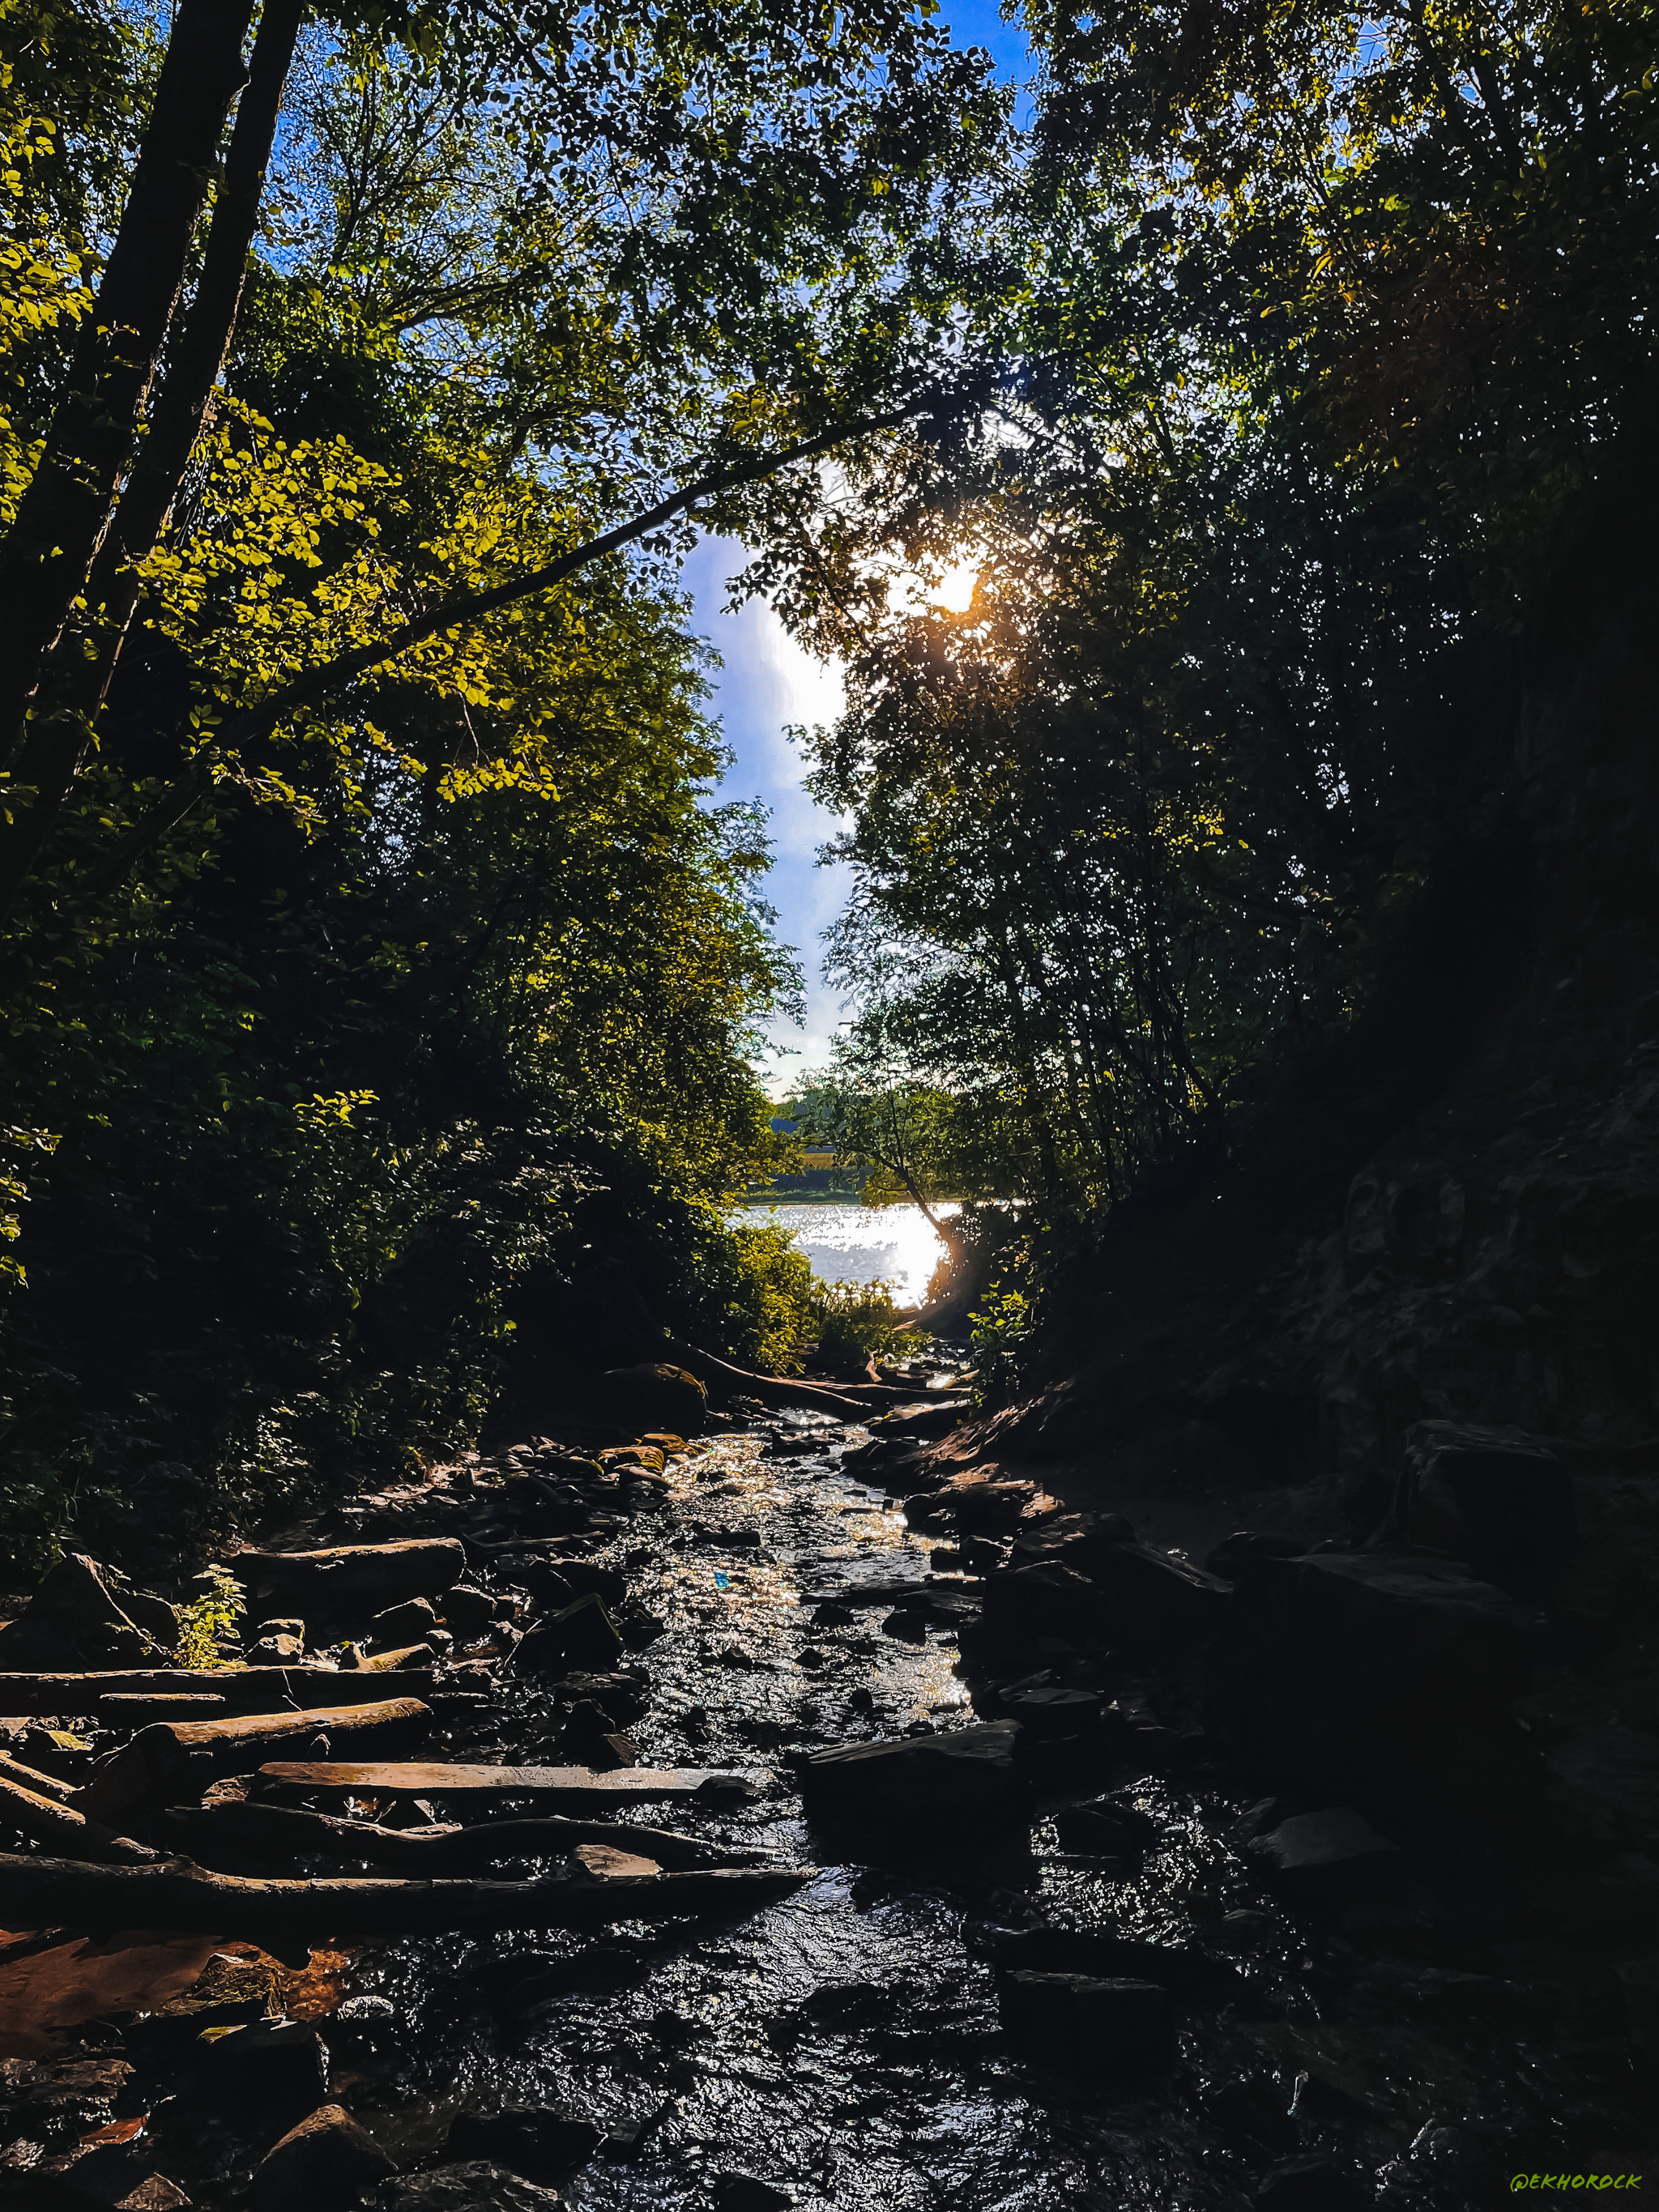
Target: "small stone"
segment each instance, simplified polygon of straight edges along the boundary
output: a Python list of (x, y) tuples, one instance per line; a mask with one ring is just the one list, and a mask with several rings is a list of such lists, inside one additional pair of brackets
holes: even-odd
[(339, 2105), (321, 2106), (279, 2139), (256, 2168), (248, 2196), (255, 2212), (289, 2212), (300, 2205), (325, 2212), (346, 2204), (368, 2186), (397, 2172), (396, 2165)]
[(856, 1616), (851, 1609), (835, 1602), (826, 1601), (817, 1607), (811, 1616), (812, 1626), (821, 1628), (842, 1627), (854, 1625)]
[(442, 1600), (442, 1620), (451, 1632), (465, 1639), (486, 1632), (495, 1617), (496, 1601), (485, 1592), (468, 1585), (459, 1584), (445, 1594)]
[(846, 1745), (814, 1755), (798, 1770), (798, 1779), (810, 1810), (824, 1817), (890, 1826), (951, 1826), (964, 1821), (1026, 1818), (1030, 1809), (1030, 1784), (1013, 1758), (1018, 1724), (1005, 1721), (902, 1741)]
[(380, 1612), (371, 1620), (368, 1628), (368, 1641), (381, 1650), (413, 1644), (426, 1638), (435, 1626), (439, 1616), (430, 1599), (417, 1596)]
[(1376, 1832), (1359, 1813), (1349, 1807), (1336, 1807), (1288, 1819), (1248, 1844), (1249, 1852), (1262, 1869), (1287, 1888), (1313, 1895), (1358, 1893), (1370, 1888), (1401, 1865), (1398, 1846)]
[(529, 1630), (515, 1650), (514, 1664), (525, 1670), (565, 1674), (574, 1669), (600, 1671), (613, 1668), (623, 1648), (621, 1638), (601, 1599), (594, 1593), (581, 1597)]
[(268, 2142), (303, 2116), (319, 2110), (328, 2089), (328, 2054), (314, 2027), (302, 2022), (260, 2021), (221, 2032), (212, 2032), (194, 2077), (194, 2093), (214, 2112), (257, 2112), (262, 2122), (269, 2121)]
[(538, 2184), (553, 2184), (592, 2159), (600, 2145), (601, 2131), (588, 2120), (571, 2118), (551, 2106), (513, 2106), (489, 2114), (463, 2112), (453, 2122), (446, 2147), (450, 2156), (463, 2160), (488, 2160)]
[(927, 1640), (927, 1615), (920, 1611), (897, 1610), (886, 1616), (881, 1623), (881, 1632), (890, 1638), (923, 1646)]
[(1318, 2157), (1284, 2160), (1272, 2167), (1259, 2185), (1255, 2201), (1260, 2212), (1348, 2212), (1364, 2204), (1364, 2192), (1352, 2172), (1328, 2158)]
[(480, 2160), (449, 2164), (420, 2174), (399, 2176), (382, 2183), (375, 2198), (376, 2212), (554, 2212), (560, 2201), (555, 2191), (514, 2173), (495, 2161)]
[(1165, 2063), (1175, 2055), (1175, 2024), (1170, 1995), (1157, 1984), (1142, 1980), (1017, 1969), (1005, 1978), (1000, 1992), (1003, 2022), (1013, 2043), (1029, 2054), (1072, 2069), (1098, 2063), (1122, 2068)]
[(720, 2176), (714, 2182), (711, 2199), (714, 2212), (787, 2212), (796, 2201), (792, 2194), (746, 2175), (729, 2173)]

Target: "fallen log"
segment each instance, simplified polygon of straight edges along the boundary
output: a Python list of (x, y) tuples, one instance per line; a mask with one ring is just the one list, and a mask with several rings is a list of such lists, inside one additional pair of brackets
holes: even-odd
[(593, 1879), (588, 1869), (535, 1881), (400, 1881), (374, 1878), (264, 1881), (212, 1874), (184, 1859), (142, 1867), (93, 1867), (60, 1858), (0, 1854), (0, 1895), (8, 1923), (22, 1927), (67, 1926), (100, 1932), (125, 1927), (209, 1933), (222, 1939), (251, 1942), (287, 1957), (299, 1946), (386, 1935), (418, 1935), (517, 1928), (588, 1928), (627, 1920), (744, 1915), (787, 1896), (813, 1878), (815, 1869), (729, 1869)]
[(824, 1411), (848, 1422), (866, 1419), (869, 1407), (829, 1387), (752, 1373), (737, 1367), (697, 1347), (672, 1340), (665, 1348), (666, 1356), (693, 1373), (706, 1386), (720, 1389), (726, 1395), (738, 1395), (751, 1397), (768, 1406)]
[(106, 1820), (147, 1796), (167, 1805), (200, 1796), (211, 1782), (228, 1775), (249, 1771), (280, 1747), (325, 1735), (330, 1743), (345, 1738), (365, 1750), (398, 1749), (429, 1734), (433, 1717), (428, 1707), (416, 1699), (402, 1698), (372, 1705), (333, 1706), (296, 1712), (244, 1716), (195, 1723), (160, 1722), (144, 1729), (99, 1767), (72, 1802), (92, 1817)]
[(131, 1864), (155, 1861), (161, 1855), (68, 1806), (5, 1777), (0, 1777), (0, 1826), (47, 1845), (54, 1854), (69, 1859)]
[(549, 1797), (578, 1801), (592, 1797), (614, 1803), (690, 1797), (708, 1782), (720, 1778), (709, 1771), (475, 1765), (414, 1762), (344, 1762), (331, 1761), (269, 1761), (258, 1768), (262, 1784), (285, 1784), (306, 1795), (331, 1790), (356, 1795), (420, 1797), (459, 1794), (501, 1797)]
[(400, 1691), (420, 1696), (431, 1681), (430, 1669), (414, 1670), (386, 1677), (317, 1667), (254, 1666), (208, 1670), (110, 1670), (106, 1671), (0, 1673), (0, 1712), (21, 1716), (91, 1714), (105, 1696), (205, 1694), (223, 1697), (231, 1708), (245, 1712), (270, 1711), (289, 1699), (300, 1705), (325, 1691), (333, 1704), (379, 1701)]
[(291, 1860), (301, 1853), (324, 1853), (428, 1876), (467, 1873), (525, 1858), (557, 1856), (580, 1845), (602, 1845), (644, 1854), (672, 1870), (720, 1864), (722, 1854), (695, 1838), (642, 1826), (552, 1816), (490, 1821), (473, 1827), (436, 1826), (425, 1830), (398, 1830), (374, 1823), (252, 1802), (174, 1809), (167, 1815), (168, 1826), (202, 1863), (218, 1865), (218, 1853)]
[(349, 1545), (303, 1553), (244, 1552), (231, 1562), (237, 1577), (285, 1613), (292, 1611), (312, 1623), (362, 1611), (376, 1611), (413, 1597), (436, 1597), (454, 1585), (465, 1572), (465, 1553), (454, 1538), (416, 1538), (376, 1545)]
[(43, 1773), (3, 1753), (0, 1753), (0, 1777), (60, 1804), (70, 1804), (76, 1794), (76, 1785)]

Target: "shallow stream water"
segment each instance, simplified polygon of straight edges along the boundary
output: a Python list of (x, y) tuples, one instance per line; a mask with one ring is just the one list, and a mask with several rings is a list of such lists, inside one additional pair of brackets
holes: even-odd
[[(412, 2163), (437, 2151), (461, 2102), (557, 2103), (635, 2147), (588, 2166), (563, 2186), (567, 2202), (593, 2212), (704, 2212), (739, 2175), (783, 2191), (805, 2212), (1080, 2212), (1249, 2207), (1275, 2158), (1338, 2151), (1370, 2203), (1454, 2211), (1497, 2199), (1499, 2168), (1567, 2149), (1574, 2123), (1619, 2086), (1586, 2090), (1582, 2033), (1571, 2008), (1491, 2017), (1495, 1983), (1480, 1932), (1415, 1906), (1382, 1936), (1384, 1960), (1305, 1923), (1266, 1896), (1237, 1842), (1248, 1792), (1214, 1769), (1122, 1759), (1071, 1797), (1103, 1789), (1152, 1817), (1157, 1833), (1140, 1865), (1068, 1856), (1043, 1816), (1024, 1847), (986, 1853), (966, 1834), (898, 1855), (811, 1833), (787, 1780), (790, 1759), (848, 1741), (963, 1725), (974, 1717), (953, 1638), (932, 1628), (921, 1647), (882, 1634), (878, 1607), (838, 1627), (814, 1625), (813, 1607), (834, 1586), (927, 1572), (928, 1545), (840, 1462), (864, 1432), (788, 1416), (706, 1443), (673, 1463), (671, 1500), (595, 1556), (613, 1558), (666, 1630), (645, 1654), (650, 1704), (629, 1729), (647, 1765), (735, 1768), (762, 1785), (746, 1810), (697, 1818), (699, 1834), (817, 1869), (806, 1887), (750, 1919), (592, 1936), (518, 1935), (392, 1944), (360, 1955), (347, 2017), (325, 2021), (339, 2093), (392, 2151)], [(1021, 2063), (999, 2023), (995, 1957), (1024, 1932), (1047, 1929), (1052, 1965), (1105, 1936), (1165, 1946), (1182, 2022), (1176, 2069), (1150, 2080), (1061, 2077)], [(451, 1756), (537, 1760), (556, 1747), (553, 1717), (534, 1688), (519, 1686)]]

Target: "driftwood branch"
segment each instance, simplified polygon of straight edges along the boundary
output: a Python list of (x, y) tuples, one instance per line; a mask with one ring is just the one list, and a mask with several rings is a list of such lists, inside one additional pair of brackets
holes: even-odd
[(94, 1818), (107, 1819), (148, 1797), (164, 1804), (200, 1796), (214, 1780), (254, 1769), (276, 1748), (302, 1745), (321, 1735), (331, 1745), (343, 1738), (365, 1751), (399, 1749), (430, 1733), (431, 1709), (417, 1700), (404, 1698), (280, 1714), (255, 1715), (193, 1723), (157, 1722), (142, 1730), (99, 1768), (75, 1799), (77, 1808)]
[(185, 1859), (149, 1867), (94, 1867), (58, 1857), (0, 1855), (0, 1892), (9, 1923), (23, 1927), (144, 1928), (202, 1933), (258, 1943), (282, 1954), (301, 1944), (387, 1935), (423, 1935), (515, 1928), (592, 1928), (626, 1920), (744, 1915), (784, 1898), (813, 1878), (813, 1869), (725, 1869), (592, 1880), (583, 1875), (526, 1882), (332, 1878), (264, 1881), (211, 1873)]
[(159, 1854), (50, 1796), (27, 1788), (8, 1777), (0, 1777), (0, 1827), (45, 1844), (55, 1853), (71, 1859), (138, 1864), (156, 1859)]
[(325, 1854), (424, 1877), (477, 1873), (494, 1865), (531, 1858), (560, 1856), (580, 1844), (598, 1844), (642, 1855), (671, 1869), (704, 1867), (732, 1859), (696, 1838), (641, 1825), (547, 1816), (533, 1819), (493, 1820), (471, 1828), (453, 1826), (408, 1831), (312, 1812), (246, 1802), (175, 1810), (167, 1815), (168, 1826), (204, 1863), (217, 1866), (223, 1856), (289, 1860), (305, 1853)]

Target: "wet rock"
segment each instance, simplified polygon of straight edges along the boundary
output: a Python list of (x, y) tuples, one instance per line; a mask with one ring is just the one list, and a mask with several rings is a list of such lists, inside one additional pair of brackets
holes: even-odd
[(972, 1401), (963, 1398), (934, 1397), (896, 1407), (872, 1419), (869, 1425), (872, 1434), (882, 1438), (898, 1437), (915, 1441), (943, 1437), (974, 1414)]
[(1565, 1466), (1548, 1448), (1522, 1431), (1428, 1420), (1408, 1428), (1395, 1516), (1396, 1531), (1413, 1543), (1451, 1553), (1498, 1586), (1534, 1600), (1543, 1598), (1557, 1586), (1577, 1548), (1577, 1527), (1570, 1478)]
[(1030, 1784), (1013, 1757), (1018, 1724), (1003, 1721), (906, 1741), (842, 1746), (810, 1757), (798, 1770), (798, 1780), (809, 1810), (823, 1818), (859, 1825), (921, 1828), (965, 1823), (963, 1840), (972, 1835), (972, 1823), (1026, 1819), (1031, 1808)]
[(453, 1634), (465, 1640), (486, 1632), (495, 1617), (495, 1601), (487, 1593), (467, 1584), (459, 1584), (442, 1595), (441, 1616), (445, 1625)]
[(1207, 1554), (1203, 1563), (1206, 1572), (1232, 1583), (1240, 1581), (1264, 1559), (1299, 1557), (1310, 1551), (1310, 1544), (1305, 1538), (1240, 1529), (1228, 1535)]
[(1378, 1771), (1416, 1777), (1432, 1771), (1474, 1790), (1487, 1787), (1486, 1762), (1502, 1753), (1492, 1716), (1525, 1682), (1531, 1615), (1514, 1598), (1452, 1563), (1416, 1554), (1320, 1553), (1292, 1559), (1264, 1559), (1238, 1589), (1224, 1629), (1206, 1654), (1205, 1724), (1227, 1750), (1374, 1782)]
[(1285, 2154), (1296, 2149), (1299, 2138), (1295, 2122), (1291, 2118), (1282, 2084), (1263, 2073), (1233, 2076), (1206, 2094), (1201, 2102), (1206, 2117), (1228, 2133), (1249, 2138), (1271, 2152)]
[[(1057, 1510), (1055, 1502), (1034, 1481), (991, 1479), (979, 1474), (954, 1477), (944, 1485), (918, 1498), (913, 1493), (906, 1511), (912, 1526), (926, 1529), (953, 1526), (969, 1534), (1017, 1529), (1022, 1523)], [(882, 1466), (881, 1472), (897, 1492), (903, 1487), (905, 1469)]]
[(1059, 1686), (1041, 1686), (1026, 1689), (1012, 1689), (1002, 1692), (1001, 1704), (1006, 1715), (1020, 1723), (1028, 1741), (1042, 1741), (1085, 1735), (1098, 1735), (1107, 1701), (1101, 1692)]
[(254, 2212), (297, 2212), (297, 2208), (316, 2208), (316, 2212), (331, 2212), (352, 2202), (363, 2190), (398, 2172), (396, 2164), (340, 2105), (322, 2105), (293, 2127), (273, 2145), (256, 2170), (248, 2193)]
[(428, 1638), (437, 1625), (439, 1615), (430, 1599), (418, 1596), (376, 1613), (368, 1624), (368, 1641), (379, 1649), (412, 1644)]
[(447, 2164), (427, 2172), (401, 2176), (382, 2182), (374, 2201), (377, 2212), (554, 2212), (560, 2201), (555, 2191), (526, 2179), (489, 2160)]
[(538, 2184), (551, 2185), (590, 2160), (601, 2145), (601, 2130), (589, 2121), (572, 2118), (550, 2106), (511, 2106), (490, 2113), (463, 2112), (453, 2122), (446, 2148), (449, 2157), (459, 2160), (489, 2160)]
[(890, 1638), (922, 1646), (927, 1643), (927, 1617), (926, 1613), (919, 1609), (900, 1609), (889, 1613), (881, 1623), (881, 1632)]
[(1292, 1817), (1251, 1841), (1246, 1849), (1261, 1870), (1287, 1893), (1310, 1904), (1333, 1904), (1374, 1895), (1396, 1875), (1401, 1864), (1398, 1846), (1377, 1832), (1356, 1809), (1341, 1806)]
[(215, 2113), (246, 2121), (256, 2115), (269, 2140), (322, 2106), (328, 2089), (328, 2053), (316, 2029), (307, 2023), (259, 2021), (219, 2034), (203, 2053), (191, 2080), (190, 2101)]
[(1352, 2169), (1331, 2159), (1316, 2157), (1283, 2160), (1271, 2167), (1258, 2188), (1255, 2202), (1261, 2212), (1358, 2212), (1366, 2201), (1364, 2188)]
[(257, 1665), (296, 1665), (303, 1662), (305, 1650), (302, 1638), (291, 1633), (262, 1634), (246, 1646), (246, 1656), (248, 1663)]
[(708, 1425), (708, 1394), (702, 1383), (690, 1370), (667, 1363), (647, 1363), (606, 1371), (602, 1378), (602, 1391), (607, 1404), (637, 1431), (647, 1428), (669, 1431), (684, 1438), (702, 1433)]
[(1119, 2069), (1155, 2067), (1169, 2063), (1175, 2052), (1175, 2018), (1170, 1992), (1155, 1984), (1141, 1980), (1017, 1967), (1001, 1979), (999, 1994), (1003, 2022), (1012, 2042), (1024, 2054), (1072, 2070), (1102, 2065)]
[(1135, 1648), (1162, 1651), (1190, 1648), (1212, 1637), (1222, 1626), (1233, 1595), (1231, 1585), (1171, 1554), (1138, 1542), (1106, 1546), (1091, 1565), (1091, 1577), (1101, 1593), (1103, 1628), (1111, 1639)]
[(1083, 1640), (1102, 1631), (1103, 1613), (1101, 1596), (1094, 1583), (1073, 1568), (1058, 1562), (1013, 1567), (992, 1572), (985, 1580), (983, 1621), (988, 1636), (1014, 1642), (1047, 1634)]
[(1112, 1857), (1139, 1857), (1149, 1839), (1148, 1833), (1124, 1819), (1120, 1808), (1104, 1802), (1066, 1808), (1054, 1816), (1056, 1836), (1060, 1847), (1066, 1851)]
[(1267, 1939), (1275, 1924), (1270, 1914), (1253, 1909), (1239, 1908), (1226, 1911), (1213, 1930), (1213, 1940), (1224, 1948), (1233, 1950), (1248, 1949)]
[(252, 1632), (259, 1639), (281, 1637), (296, 1638), (303, 1645), (306, 1635), (306, 1624), (303, 1619), (295, 1616), (270, 1618), (259, 1623)]
[(566, 1674), (574, 1669), (599, 1671), (611, 1668), (624, 1649), (621, 1638), (601, 1598), (590, 1593), (527, 1630), (514, 1654), (514, 1663), (521, 1669), (548, 1674)]
[(745, 2174), (728, 2173), (718, 2177), (714, 2185), (710, 2201), (714, 2212), (787, 2212), (796, 2201), (793, 2194)]

